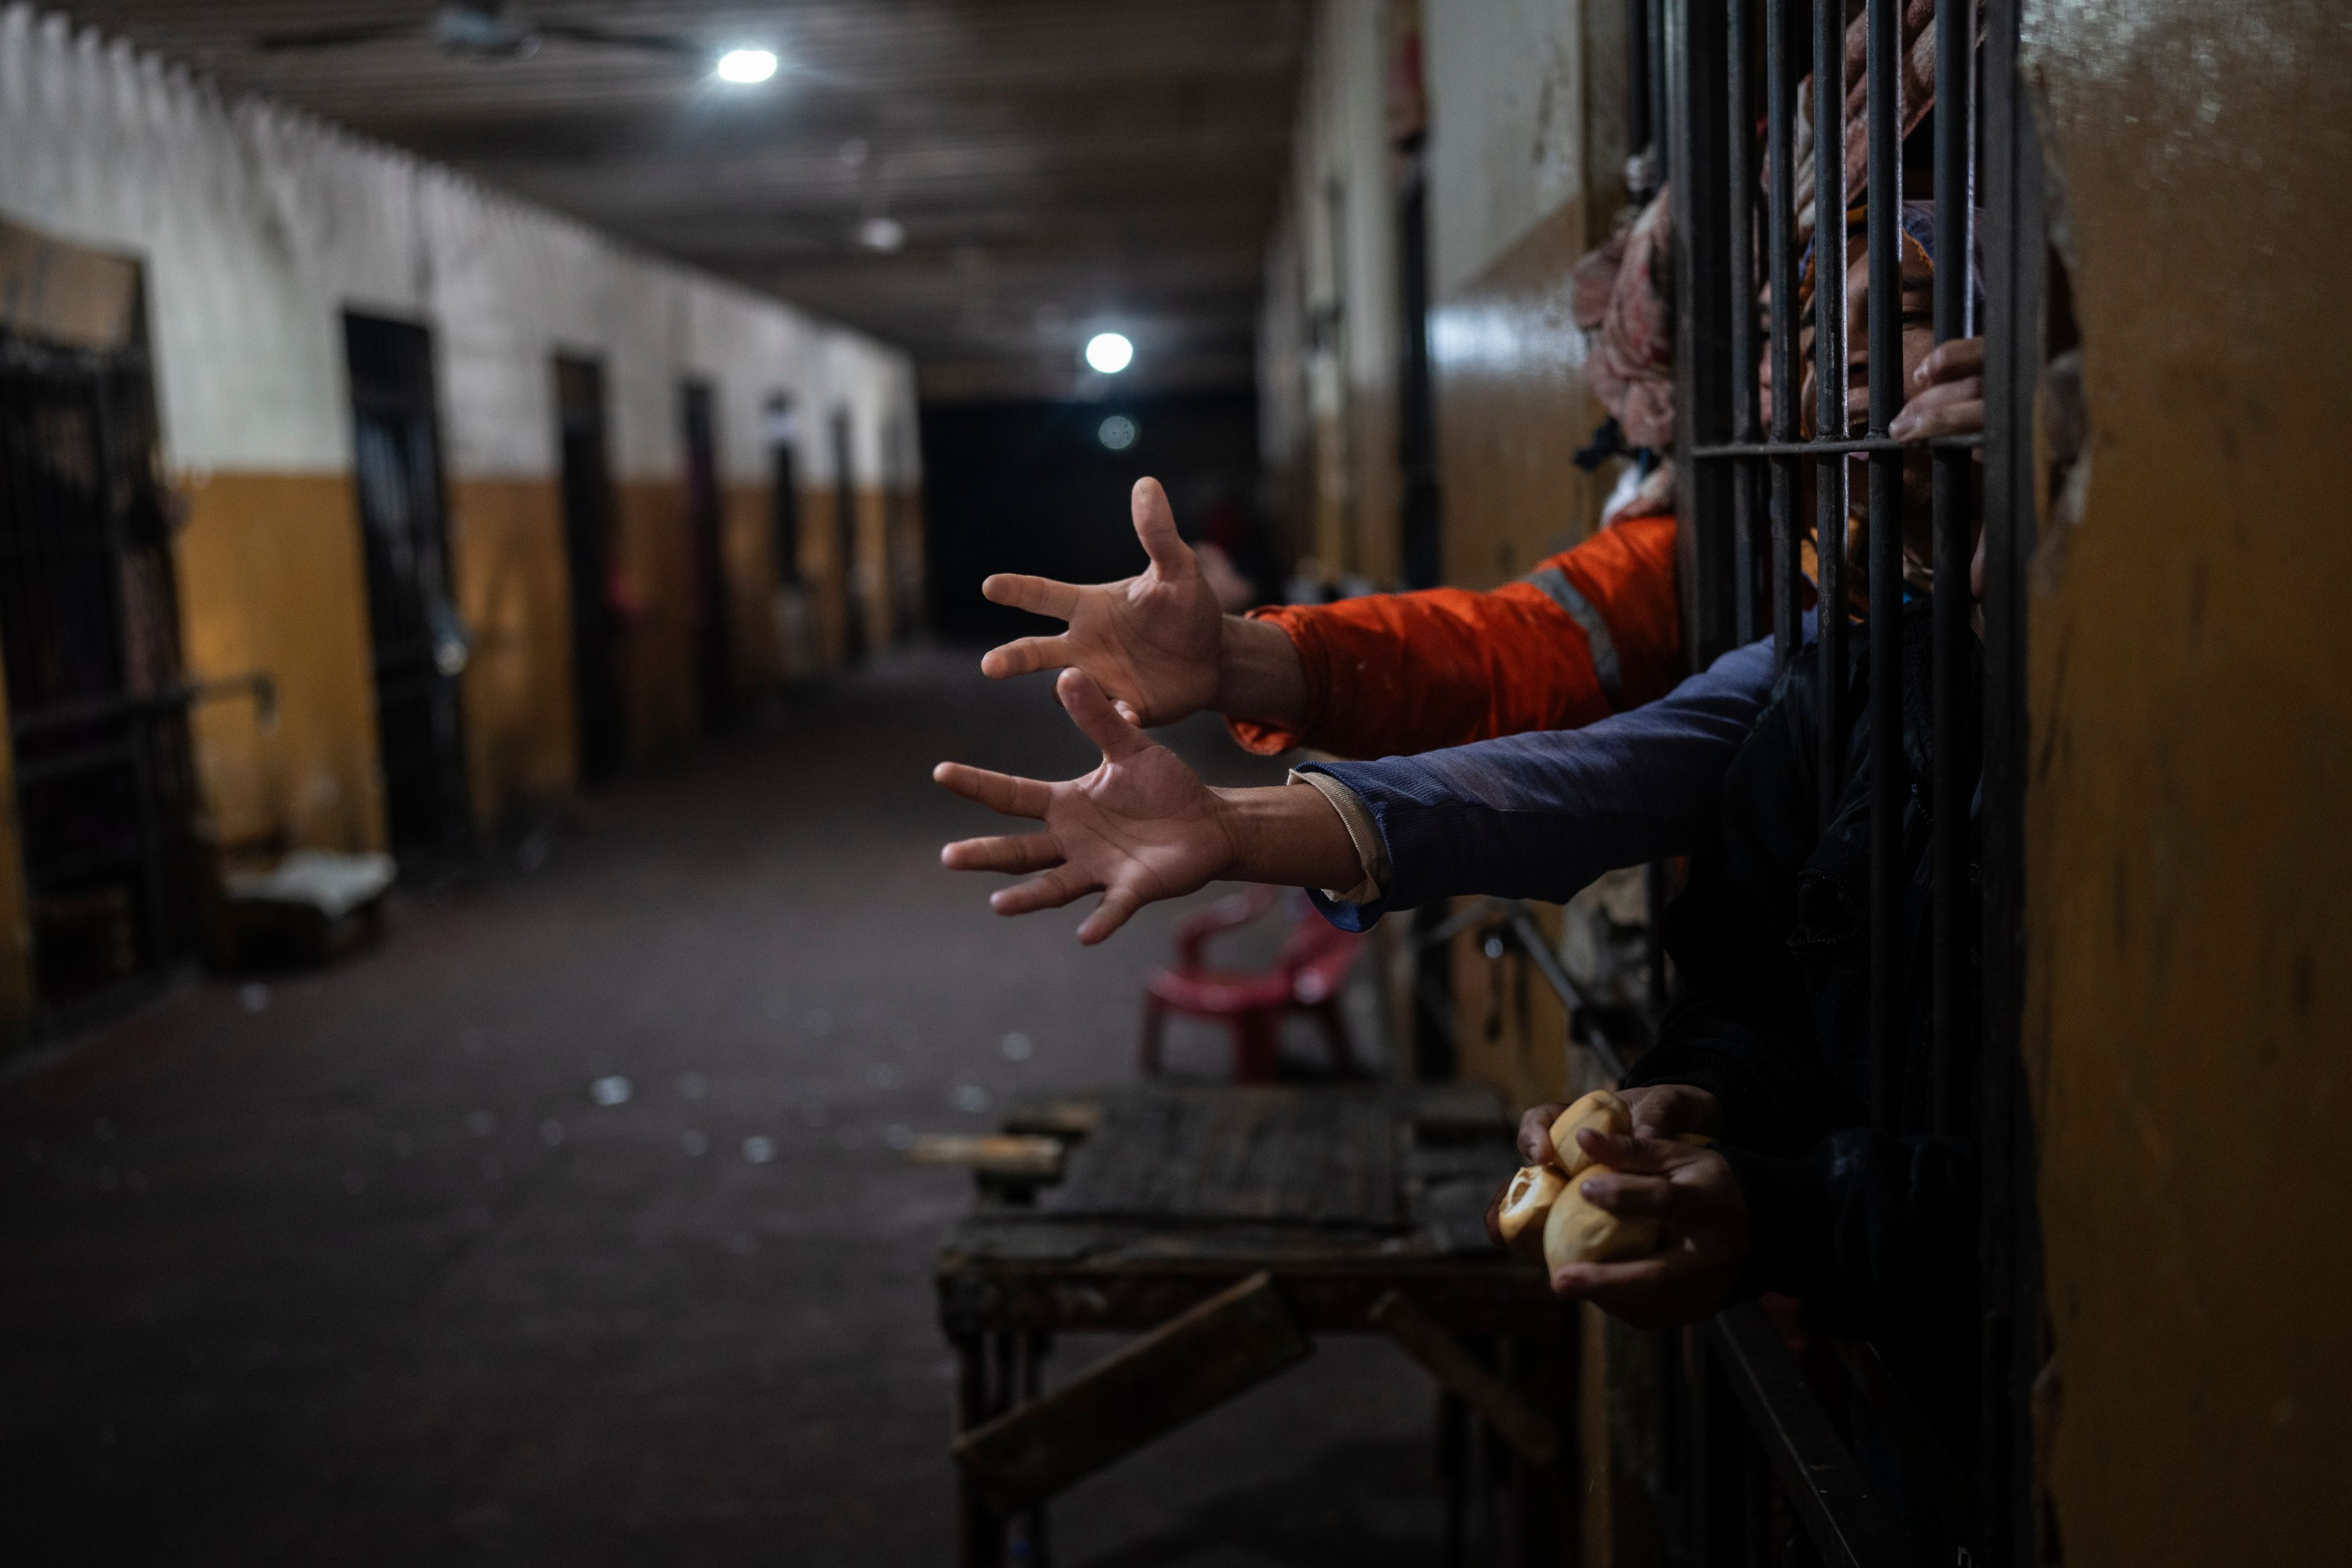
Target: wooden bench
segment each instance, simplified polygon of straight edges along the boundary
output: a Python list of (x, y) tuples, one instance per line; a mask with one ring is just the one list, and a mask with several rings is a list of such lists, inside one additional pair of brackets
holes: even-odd
[[(1485, 1237), (1483, 1214), (1496, 1185), (1516, 1167), (1511, 1122), (1493, 1093), (1475, 1085), (1126, 1089), (1098, 1096), (1093, 1116), (1062, 1114), (1070, 1144), (1062, 1179), (1024, 1202), (984, 1201), (954, 1229), (938, 1261), (940, 1321), (961, 1362), (954, 1455), (959, 1467), (961, 1562), (975, 1568), (1003, 1563), (1011, 1524), (1021, 1522), (1029, 1563), (1046, 1560), (1045, 1507), (1052, 1496), (1307, 1356), (1316, 1334), (1385, 1333), (1440, 1381), (1450, 1422), (1476, 1411), (1501, 1442), (1530, 1466), (1553, 1465), (1563, 1445), (1554, 1422), (1490, 1368), (1476, 1347), (1499, 1340), (1561, 1340), (1576, 1321), (1548, 1292), (1541, 1268), (1496, 1250)], [(1134, 1331), (1142, 1337), (1047, 1394), (1041, 1366), (1055, 1332)], [(1462, 1507), (1458, 1442), (1448, 1443), (1448, 1534), (1458, 1541)]]

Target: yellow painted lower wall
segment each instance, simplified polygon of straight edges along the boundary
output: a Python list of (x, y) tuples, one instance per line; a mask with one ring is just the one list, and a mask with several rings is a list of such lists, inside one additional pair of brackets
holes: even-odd
[(478, 823), (490, 826), (520, 806), (562, 795), (577, 784), (577, 763), (569, 578), (558, 484), (552, 479), (460, 479), (450, 482), (450, 539), (455, 594), (474, 645), (462, 691), (471, 798)]
[(772, 689), (784, 679), (785, 662), (776, 608), (779, 578), (772, 490), (766, 484), (738, 484), (726, 487), (722, 498), (722, 552), (734, 679), (738, 691), (751, 692)]
[(895, 640), (892, 581), (894, 571), (888, 494), (881, 489), (861, 487), (855, 492), (857, 518), (857, 562), (853, 582), (861, 600), (869, 650), (886, 647)]
[(825, 670), (838, 667), (845, 660), (847, 647), (847, 608), (835, 490), (829, 487), (804, 489), (800, 504), (800, 568), (815, 623), (819, 666)]
[(264, 671), (278, 684), (275, 722), (261, 721), (252, 702), (235, 700), (200, 704), (194, 716), (194, 734), (203, 799), (224, 844), (277, 840), (291, 846), (347, 849), (381, 848), (383, 826), (362, 557), (352, 482), (345, 474), (215, 473), (182, 486), (188, 513), (176, 547), (185, 658), (193, 679), (219, 679)]
[(2222, 0), (2096, 0), (2042, 11), (2031, 52), (2053, 169), (2066, 215), (2091, 435), (2079, 521), (2044, 537), (2032, 611), (2027, 1050), (2036, 1076), (2049, 1301), (2060, 1365), (2050, 1477), (2068, 1568), (2339, 1561), (2352, 1534), (2352, 1339), (2344, 1310), (2352, 1295), (2352, 534), (2344, 524), (2344, 395), (2352, 380), (2352, 314), (2340, 281), (2352, 232), (2352, 142), (2317, 129), (2352, 124), (2352, 38), (2332, 5), (2265, 6), (2258, 40), (2243, 6)]
[[(186, 671), (197, 682), (267, 673), (278, 689), (270, 719), (242, 698), (200, 704), (193, 721), (203, 808), (221, 842), (235, 847), (382, 847), (384, 830), (362, 545), (351, 479), (344, 474), (214, 473), (182, 483), (186, 516), (175, 547)], [(456, 479), (449, 483), (452, 586), (474, 644), (462, 690), (471, 802), (486, 827), (522, 805), (561, 795), (577, 785), (577, 761), (569, 579), (559, 487), (552, 479)], [(692, 742), (701, 731), (694, 567), (681, 484), (625, 480), (614, 485), (620, 562), (645, 615), (620, 649), (634, 752), (645, 757)], [(722, 547), (735, 680), (744, 691), (772, 689), (782, 678), (772, 496), (764, 484), (730, 486), (724, 497)], [(19, 843), (12, 815), (0, 829), (0, 1047), (28, 1028), (36, 1009)], [(919, 497), (873, 489), (857, 496), (862, 598), (875, 637), (891, 626), (889, 560), (920, 545)], [(829, 491), (803, 495), (802, 572), (812, 591), (825, 664), (838, 666), (845, 642), (845, 587)], [(14, 801), (0, 708), (0, 801)]]
[(890, 491), (889, 499), (893, 544), (893, 571), (896, 586), (902, 606), (901, 631), (908, 636), (919, 632), (929, 623), (927, 544), (923, 492), (919, 486)]
[(1572, 455), (1604, 415), (1582, 380), (1580, 340), (1567, 308), (1567, 276), (1589, 245), (1584, 206), (1573, 202), (1537, 224), (1472, 283), (1434, 306), (1431, 325), (1444, 513), (1441, 527), (1444, 581), (1482, 589), (1511, 579), (1590, 533), (1603, 498), (1596, 479), (1573, 466)]

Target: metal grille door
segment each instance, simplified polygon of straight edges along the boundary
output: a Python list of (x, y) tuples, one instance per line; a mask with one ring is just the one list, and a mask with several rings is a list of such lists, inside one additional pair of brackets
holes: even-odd
[(0, 649), (5, 649), (10, 726), (39, 997), (53, 1020), (184, 955), (194, 941), (194, 781), (179, 663), (180, 635), (164, 507), (154, 477), (154, 423), (147, 363), (137, 350), (98, 355), (0, 334)]
[(452, 602), (429, 333), (414, 324), (346, 313), (345, 325), (354, 418), (354, 479), (364, 542), (374, 686), (389, 832), (396, 854), (461, 847), (469, 831), (458, 680), (467, 659), (467, 639)]

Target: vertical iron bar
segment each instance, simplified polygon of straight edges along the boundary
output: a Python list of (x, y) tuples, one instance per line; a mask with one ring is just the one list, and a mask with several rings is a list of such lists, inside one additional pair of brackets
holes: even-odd
[(1637, 156), (1650, 147), (1654, 134), (1654, 110), (1652, 100), (1651, 16), (1654, 0), (1626, 0), (1626, 15), (1628, 153)]
[(1726, 146), (1726, 17), (1720, 0), (1668, 0), (1665, 9), (1671, 76), (1670, 180), (1674, 203), (1676, 374), (1675, 451), (1678, 506), (1677, 560), (1685, 657), (1691, 669), (1701, 668), (1735, 645), (1731, 468), (1723, 462), (1699, 463), (1691, 456), (1696, 446), (1726, 440), (1732, 411), (1730, 281), (1727, 237), (1730, 176), (1721, 150)]
[(1987, 286), (1984, 795), (1980, 1089), (1984, 1311), (1983, 1542), (1991, 1568), (2018, 1568), (2036, 1561), (2030, 1389), (2039, 1368), (2040, 1276), (2032, 1134), (2017, 1047), (2022, 997), (2022, 810), (2026, 762), (2024, 568), (2037, 532), (2032, 402), (2043, 346), (2042, 294), (2048, 265), (2041, 150), (2018, 75), (2019, 0), (1987, 0), (1984, 79)]
[[(1752, 89), (1753, 16), (1748, 0), (1728, 0), (1725, 37), (1725, 78), (1730, 176), (1726, 255), (1728, 278), (1727, 305), (1731, 364), (1730, 422), (1735, 440), (1751, 441), (1759, 438), (1759, 415), (1756, 237), (1755, 207), (1759, 172)], [(1764, 463), (1742, 458), (1732, 464), (1733, 641), (1743, 647), (1757, 637), (1758, 539), (1764, 501)]]
[[(1843, 7), (1830, 0), (1817, 0), (1813, 21), (1813, 109), (1816, 170), (1813, 249), (1817, 439), (1829, 440), (1844, 435), (1847, 384)], [(1836, 809), (1846, 742), (1848, 600), (1844, 558), (1846, 528), (1845, 461), (1834, 456), (1816, 460), (1816, 550), (1820, 608), (1818, 640), (1824, 718), (1818, 766), (1820, 819), (1825, 827)]]
[[(1898, 453), (1873, 454), (1868, 463), (1868, 696), (1870, 714), (1871, 882), (1870, 956), (1874, 1124), (1885, 1132), (1899, 1130), (1904, 1103), (1906, 1041), (1902, 952), (1905, 682), (1903, 662), (1903, 457)], [(1871, 437), (1883, 438), (1903, 403), (1900, 200), (1902, 109), (1897, 72), (1901, 44), (1901, 0), (1868, 0), (1865, 26), (1868, 282), (1868, 426)]]
[[(1777, 441), (1793, 441), (1799, 437), (1801, 398), (1798, 367), (1793, 207), (1792, 68), (1788, 43), (1788, 5), (1780, 0), (1766, 4), (1767, 193), (1770, 345), (1772, 383), (1771, 437)], [(1795, 516), (1799, 474), (1795, 459), (1775, 458), (1770, 461), (1773, 625), (1777, 667), (1784, 669), (1796, 656), (1801, 637), (1801, 537)]]
[(1673, 89), (1665, 11), (1672, 0), (1648, 0), (1646, 26), (1650, 115), (1649, 146), (1654, 156), (1654, 177), (1663, 178), (1669, 163), (1676, 117), (1671, 110)]
[[(1970, 454), (1939, 451), (1931, 458), (1933, 743), (1931, 873), (1933, 934), (1932, 1126), (1940, 1134), (1956, 1133), (1969, 1119), (1963, 1100), (1969, 1078), (1967, 930), (1973, 723), (1965, 708), (1970, 636), (1969, 583)], [(1973, 5), (1950, 4), (1938, 11), (1935, 159), (1937, 252), (1934, 285), (1935, 333), (1939, 344), (1973, 333), (1974, 176)]]

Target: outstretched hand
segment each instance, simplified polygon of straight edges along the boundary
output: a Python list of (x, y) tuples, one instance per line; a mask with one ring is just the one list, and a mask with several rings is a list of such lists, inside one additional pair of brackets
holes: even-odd
[(1147, 903), (1187, 894), (1226, 873), (1237, 856), (1221, 801), (1181, 760), (1128, 723), (1084, 668), (1068, 668), (1058, 679), (1055, 692), (1076, 725), (1103, 751), (1103, 763), (1078, 779), (1049, 784), (943, 762), (932, 774), (941, 786), (1005, 815), (1044, 820), (1044, 831), (962, 840), (944, 847), (941, 863), (955, 869), (1043, 874), (993, 893), (990, 904), (999, 914), (1014, 915), (1063, 906), (1093, 890), (1105, 896), (1078, 929), (1081, 942), (1099, 943)]
[(1150, 562), (1142, 574), (1103, 584), (1077, 585), (1034, 576), (999, 574), (984, 580), (982, 592), (991, 601), (1068, 622), (1062, 634), (1024, 637), (989, 651), (981, 667), (989, 678), (1000, 679), (1049, 668), (1074, 667), (1082, 670), (1138, 725), (1155, 726), (1174, 722), (1213, 702), (1218, 689), (1223, 611), (1191, 548), (1181, 539), (1165, 494), (1156, 479), (1139, 479), (1130, 497), (1134, 527)]

